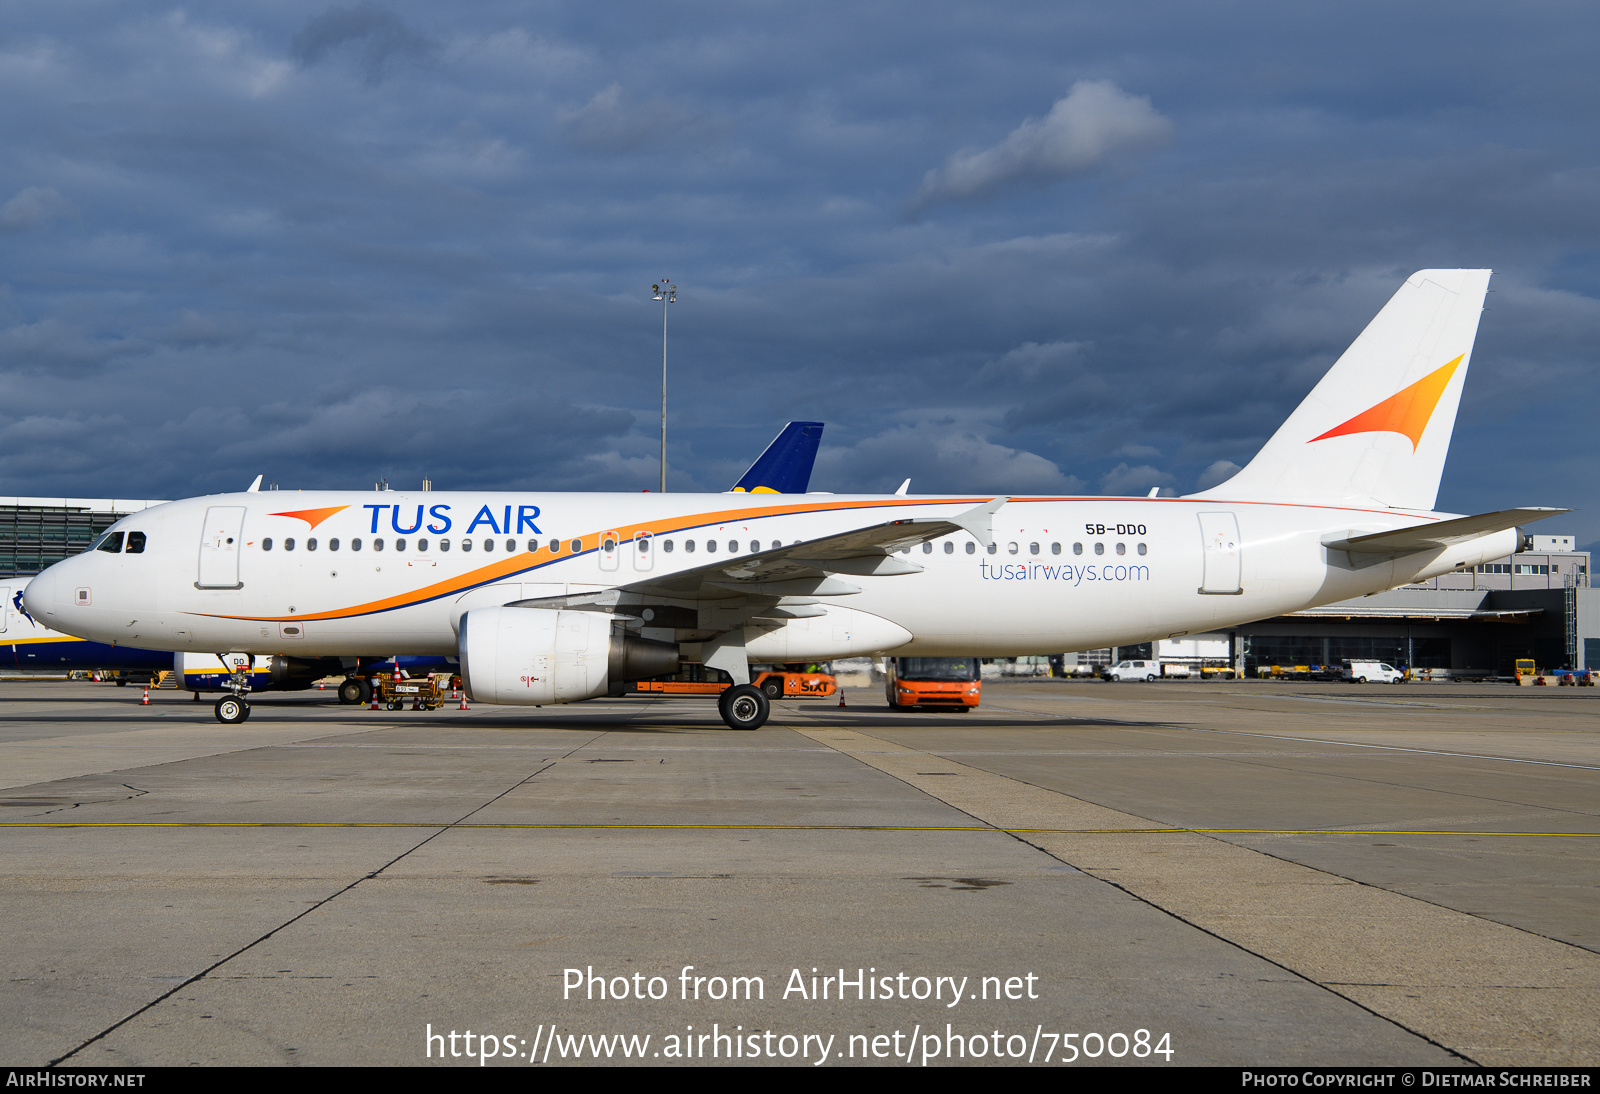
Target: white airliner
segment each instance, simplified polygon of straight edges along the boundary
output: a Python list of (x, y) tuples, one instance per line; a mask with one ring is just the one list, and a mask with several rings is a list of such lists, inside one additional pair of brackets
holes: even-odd
[[(728, 726), (756, 729), (768, 718), (768, 699), (749, 684), (748, 662), (814, 660), (869, 654), (1002, 656), (1119, 645), (1209, 630), (1383, 590), (1516, 552), (1519, 524), (1566, 510), (1518, 509), (1465, 517), (1432, 511), (1488, 282), (1489, 270), (1426, 270), (1412, 275), (1248, 466), (1220, 487), (1179, 498), (992, 496), (322, 492), (218, 495), (164, 504), (123, 519), (94, 549), (56, 564), (28, 584), (24, 603), (47, 626), (96, 641), (178, 651), (311, 657), (336, 653), (457, 655), (470, 696), (481, 703), (543, 706), (615, 693), (623, 682), (676, 671), (682, 658), (727, 671), (735, 681), (718, 706)], [(242, 674), (238, 692), (217, 702), (217, 718), (236, 723), (249, 715)]]

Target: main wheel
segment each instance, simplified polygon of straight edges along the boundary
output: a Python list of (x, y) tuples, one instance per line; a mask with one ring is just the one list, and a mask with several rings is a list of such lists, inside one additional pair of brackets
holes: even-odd
[(729, 728), (741, 730), (754, 730), (760, 728), (770, 715), (770, 702), (762, 691), (749, 684), (733, 686), (721, 694), (718, 705), (720, 715)]
[(775, 700), (782, 697), (784, 688), (782, 680), (778, 678), (770, 678), (761, 685), (761, 691), (766, 695), (769, 700)]
[(115, 681), (116, 686), (121, 687), (127, 687), (128, 681), (124, 678), (118, 677)]
[(224, 696), (215, 703), (215, 715), (218, 721), (224, 724), (240, 724), (248, 718), (250, 712), (248, 704), (242, 699), (234, 696)]
[(341, 704), (349, 705), (366, 703), (370, 698), (370, 683), (364, 679), (357, 677), (349, 677), (342, 682), (337, 690)]

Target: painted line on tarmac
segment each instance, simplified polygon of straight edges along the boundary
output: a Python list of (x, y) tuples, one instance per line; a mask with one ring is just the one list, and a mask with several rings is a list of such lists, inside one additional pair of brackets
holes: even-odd
[(1419, 749), (1332, 740), (1214, 729), (1199, 729), (1190, 727), (1191, 732), (1239, 735), (1265, 739), (1324, 744), (1355, 748), (1393, 751), (1414, 754), (1485, 760), (1593, 771), (1600, 771), (1600, 766), (1537, 760), (1481, 754)]
[(545, 823), (357, 822), (58, 822), (0, 822), (0, 829), (127, 829), (162, 828), (213, 829), (449, 829), (740, 831), (853, 831), (876, 832), (1005, 832), (1021, 834), (1058, 835), (1115, 834), (1119, 835), (1226, 834), (1363, 836), (1447, 836), (1525, 838), (1600, 838), (1600, 832), (1564, 832), (1429, 830), (1209, 828), (1165, 827), (1138, 828), (1019, 828), (992, 826), (701, 824)]

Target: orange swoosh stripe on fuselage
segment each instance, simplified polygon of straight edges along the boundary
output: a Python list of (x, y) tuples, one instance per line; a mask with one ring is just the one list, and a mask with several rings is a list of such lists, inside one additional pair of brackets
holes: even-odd
[[(582, 551), (553, 554), (545, 547), (522, 553), (463, 575), (395, 596), (335, 610), (280, 616), (240, 616), (217, 613), (185, 613), (204, 617), (271, 622), (298, 622), (350, 618), (413, 606), (587, 554), (598, 549), (600, 532), (574, 537), (583, 543)], [(796, 504), (692, 514), (663, 522), (655, 521), (608, 528), (623, 540), (631, 539), (635, 533), (648, 531), (655, 535), (673, 534), (713, 525), (776, 516), (870, 508), (901, 508), (924, 505), (983, 504), (993, 497), (962, 498), (958, 497), (908, 501), (872, 501)], [(645, 580), (642, 572), (633, 580)], [(563, 538), (561, 543), (569, 544), (571, 539)]]

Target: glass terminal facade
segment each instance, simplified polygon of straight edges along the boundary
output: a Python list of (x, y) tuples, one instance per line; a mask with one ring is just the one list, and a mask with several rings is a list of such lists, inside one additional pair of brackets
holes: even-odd
[(96, 536), (127, 514), (160, 503), (142, 500), (0, 497), (0, 579), (32, 577), (51, 565), (86, 549)]

